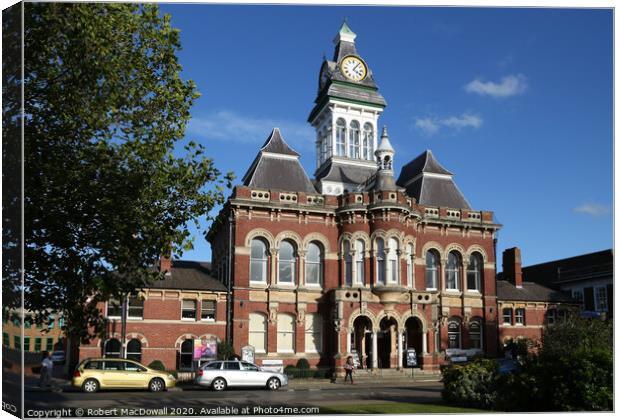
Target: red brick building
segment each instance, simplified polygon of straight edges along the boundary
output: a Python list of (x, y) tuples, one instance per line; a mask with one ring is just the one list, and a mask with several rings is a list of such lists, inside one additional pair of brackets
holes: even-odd
[(498, 341), (494, 238), (499, 227), (490, 211), (472, 209), (452, 179), (454, 175), (442, 166), (428, 150), (403, 166), (397, 180), (394, 176), (394, 152), (384, 127), (379, 139), (377, 121), (386, 104), (376, 84), (371, 70), (355, 50), (355, 35), (345, 23), (335, 38), (334, 60), (325, 60), (321, 66), (318, 97), (308, 120), (316, 130), (317, 167), (312, 181), (299, 162), (299, 155), (286, 143), (278, 129), (274, 129), (211, 228), (208, 239), (212, 247), (214, 271), (228, 275), (229, 263), (232, 290), (230, 335), (237, 353), (247, 344), (255, 346), (258, 360), (279, 359), (290, 365), (305, 357), (311, 365), (340, 366), (348, 354), (357, 352), (363, 367), (395, 368), (403, 366), (405, 350), (414, 347), (423, 369), (434, 369), (452, 352), (496, 354)]
[[(348, 355), (357, 354), (362, 368), (400, 368), (406, 364), (406, 349), (415, 349), (421, 369), (435, 369), (454, 354), (496, 356), (503, 339), (521, 336), (539, 338), (548, 312), (560, 297), (542, 286), (522, 282), (518, 249), (504, 255), (505, 280), (496, 282), (495, 237), (499, 227), (490, 211), (472, 208), (453, 180), (453, 175), (427, 150), (404, 165), (395, 179), (394, 164), (396, 155), (385, 128), (378, 137), (378, 118), (387, 104), (377, 88), (372, 71), (356, 51), (355, 36), (345, 22), (335, 38), (335, 55), (321, 65), (317, 99), (307, 121), (316, 129), (317, 167), (311, 180), (298, 160), (300, 155), (287, 144), (278, 128), (273, 130), (206, 235), (212, 249), (212, 265), (182, 261), (160, 267), (169, 273), (164, 280), (129, 301), (125, 339), (127, 355), (145, 361), (162, 360), (167, 368), (191, 369), (191, 340), (208, 337), (230, 341), (238, 355), (247, 344), (255, 347), (257, 363), (281, 359), (286, 366), (306, 358), (312, 366), (341, 367)], [(81, 347), (80, 357), (120, 354), (122, 342), (118, 305), (101, 305), (110, 321), (106, 338)]]

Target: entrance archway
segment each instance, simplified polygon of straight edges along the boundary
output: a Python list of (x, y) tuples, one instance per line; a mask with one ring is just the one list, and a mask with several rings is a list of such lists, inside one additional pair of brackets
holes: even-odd
[[(423, 335), (424, 333), (423, 329), (423, 325), (420, 319), (416, 317), (409, 317), (405, 323), (405, 350), (410, 348), (414, 348), (419, 361), (421, 359), (420, 357), (423, 353)], [(403, 361), (403, 366), (406, 366), (406, 359)], [(406, 358), (406, 354), (404, 357)]]
[(378, 367), (384, 369), (396, 367), (397, 355), (397, 350), (398, 328), (396, 320), (390, 317), (384, 317), (380, 323), (380, 330), (377, 339)]
[(372, 321), (367, 316), (359, 316), (354, 320), (353, 327), (353, 331), (351, 337), (351, 350), (355, 350), (359, 356), (360, 364), (361, 364), (360, 368), (372, 368)]

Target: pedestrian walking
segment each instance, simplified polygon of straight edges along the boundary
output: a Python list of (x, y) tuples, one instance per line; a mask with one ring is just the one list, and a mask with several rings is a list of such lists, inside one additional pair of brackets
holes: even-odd
[(353, 384), (353, 380), (352, 375), (354, 367), (353, 363), (353, 359), (350, 355), (346, 360), (344, 367), (345, 372), (345, 376), (344, 381), (346, 383), (348, 377), (350, 379), (351, 383), (352, 384)]
[(50, 352), (45, 351), (43, 354), (43, 359), (41, 363), (41, 368), (39, 384), (40, 388), (46, 388), (50, 387), (53, 368), (53, 363)]

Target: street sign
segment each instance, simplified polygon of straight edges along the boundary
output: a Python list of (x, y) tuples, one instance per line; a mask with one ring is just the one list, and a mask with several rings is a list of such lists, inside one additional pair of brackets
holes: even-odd
[(410, 348), (406, 350), (406, 355), (407, 367), (414, 367), (418, 366), (417, 356), (416, 351), (414, 348)]

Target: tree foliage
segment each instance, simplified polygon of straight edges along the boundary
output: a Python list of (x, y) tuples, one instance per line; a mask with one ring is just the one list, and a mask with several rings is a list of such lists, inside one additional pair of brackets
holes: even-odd
[[(161, 16), (156, 4), (78, 3), (25, 3), (24, 17), (25, 91), (25, 276), (26, 308), (45, 320), (48, 312), (64, 312), (69, 336), (87, 339), (101, 332), (105, 323), (96, 306), (98, 302), (121, 296), (151, 283), (159, 275), (153, 268), (161, 254), (178, 254), (192, 246), (189, 224), (197, 222), (224, 199), (223, 193), (233, 175), (222, 176), (200, 144), (183, 140), (192, 105), (198, 94), (194, 82), (181, 79), (181, 66), (177, 59), (180, 43), (179, 31), (171, 27), (169, 15)], [(5, 119), (5, 123), (15, 126), (19, 121)], [(9, 80), (10, 89), (20, 80)], [(4, 289), (16, 290), (13, 283)]]

